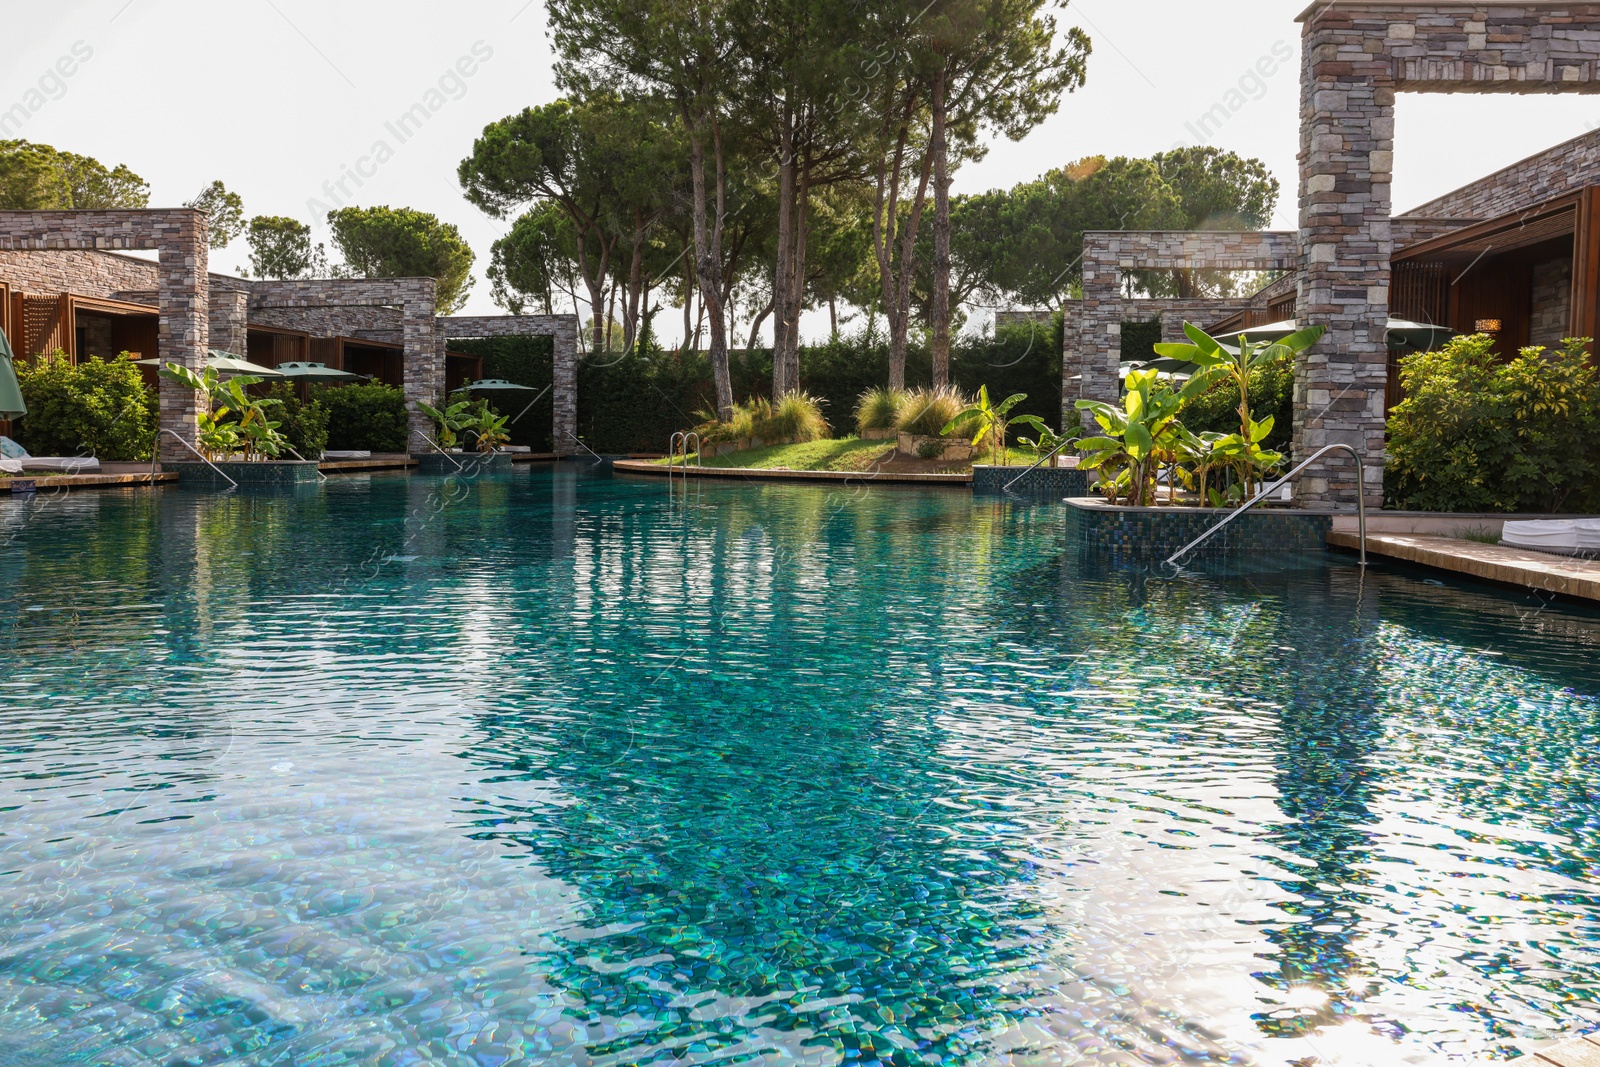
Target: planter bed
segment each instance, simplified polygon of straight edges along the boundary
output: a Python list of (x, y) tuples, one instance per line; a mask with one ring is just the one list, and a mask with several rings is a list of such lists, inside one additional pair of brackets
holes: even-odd
[(514, 465), (511, 453), (453, 453), (445, 454), (431, 452), (411, 455), (418, 473), (430, 475), (460, 475), (473, 477), (510, 471)]
[(218, 475), (218, 469), (242, 488), (293, 488), (318, 484), (319, 464), (315, 461), (223, 461), (209, 464), (195, 460), (184, 462), (162, 462), (161, 471), (176, 474), (181, 485), (190, 487), (230, 489), (228, 481)]
[(1028, 466), (1011, 466), (975, 465), (973, 469), (973, 489), (975, 494), (994, 495), (1006, 493), (1005, 486), (1022, 477), (1010, 491), (1012, 495), (1039, 498), (1061, 499), (1086, 496), (1095, 477), (1094, 472), (1051, 466), (1040, 467), (1029, 472)]
[[(1070, 538), (1086, 548), (1110, 552), (1125, 562), (1154, 565), (1164, 561), (1231, 513), (1232, 509), (1185, 507), (1140, 507), (1114, 506), (1099, 497), (1068, 498)], [(1190, 556), (1188, 561), (1251, 558), (1267, 553), (1324, 554), (1337, 512), (1258, 507), (1232, 523)]]

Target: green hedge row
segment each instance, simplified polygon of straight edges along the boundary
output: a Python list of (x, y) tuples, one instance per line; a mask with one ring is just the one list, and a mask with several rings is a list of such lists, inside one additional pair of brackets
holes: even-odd
[[(578, 432), (584, 443), (601, 454), (664, 451), (673, 433), (696, 426), (715, 403), (710, 363), (703, 354), (637, 348), (629, 353), (583, 357), (578, 374)], [(1034, 414), (1058, 428), (1060, 415), (1061, 337), (1059, 315), (1053, 323), (1001, 328), (993, 338), (963, 341), (951, 353), (952, 378), (959, 387), (974, 394), (982, 384), (997, 398), (1023, 392), (1030, 399), (1016, 411)], [(824, 414), (838, 436), (853, 432), (852, 413), (860, 393), (887, 382), (889, 357), (887, 342), (857, 337), (805, 348), (801, 354), (802, 389), (821, 400)], [(484, 378), (502, 378), (542, 390), (551, 383), (552, 345), (548, 338), (497, 338), (452, 342), (452, 350), (483, 357)], [(771, 349), (737, 350), (729, 358), (735, 398), (770, 397), (772, 368)], [(511, 427), (513, 443), (545, 451), (552, 447), (551, 404), (546, 395)], [(907, 356), (907, 380), (911, 387), (931, 383), (931, 358), (926, 347), (914, 346)], [(526, 402), (520, 393), (491, 396), (491, 403), (502, 415), (516, 415)]]

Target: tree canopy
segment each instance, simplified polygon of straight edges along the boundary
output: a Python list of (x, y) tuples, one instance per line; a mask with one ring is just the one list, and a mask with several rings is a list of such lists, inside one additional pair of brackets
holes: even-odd
[(220, 180), (215, 180), (184, 206), (200, 210), (207, 216), (209, 247), (214, 250), (226, 247), (246, 229), (242, 198), (237, 194), (229, 191)]
[(0, 142), (0, 210), (91, 210), (144, 208), (149, 205), (149, 184), (123, 164), (109, 168), (94, 158), (58, 150), (48, 145), (17, 140)]
[(474, 254), (453, 224), (444, 223), (432, 214), (407, 208), (376, 207), (369, 208), (347, 207), (327, 214), (334, 244), (344, 258), (344, 264), (335, 270), (343, 276), (367, 278), (434, 277), (438, 282), (437, 307), (440, 314), (451, 314), (464, 305), (471, 282)]
[(279, 216), (256, 216), (250, 220), (246, 232), (250, 264), (249, 272), (258, 278), (277, 279), (303, 279), (326, 275), (327, 267), (323, 245), (312, 243), (310, 226), (292, 218)]

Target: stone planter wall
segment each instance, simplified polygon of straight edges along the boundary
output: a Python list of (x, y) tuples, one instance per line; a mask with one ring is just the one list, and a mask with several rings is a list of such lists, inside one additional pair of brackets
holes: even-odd
[[(1068, 542), (1112, 554), (1118, 561), (1152, 566), (1161, 562), (1198, 537), (1231, 512), (1224, 509), (1171, 507), (1138, 508), (1107, 505), (1101, 498), (1073, 498), (1066, 501), (1069, 511)], [(1188, 561), (1235, 560), (1269, 554), (1323, 555), (1335, 512), (1257, 508), (1241, 517), (1195, 552)]]
[(1092, 472), (1050, 466), (1040, 467), (1029, 472), (1027, 466), (1011, 466), (975, 465), (973, 469), (973, 491), (979, 495), (995, 495), (1004, 493), (1006, 485), (1023, 476), (1010, 491), (1011, 495), (1060, 500), (1065, 498), (1085, 496), (1093, 479)]
[(859, 431), (857, 436), (862, 440), (893, 440), (897, 438), (898, 434), (896, 430), (892, 428), (887, 428), (883, 429), (879, 429)]
[(931, 459), (941, 462), (967, 462), (973, 458), (974, 448), (968, 443), (898, 432), (897, 436), (897, 450), (900, 454), (909, 458), (918, 459), (924, 458), (921, 453), (922, 445), (936, 442), (942, 446), (942, 451)]
[[(314, 461), (269, 461), (257, 462), (223, 461), (215, 464), (216, 468), (233, 480), (242, 488), (292, 488), (317, 485), (318, 480), (318, 464)], [(195, 460), (188, 462), (164, 461), (161, 466), (164, 473), (177, 473), (180, 486), (213, 489), (227, 489), (232, 487), (206, 463)]]

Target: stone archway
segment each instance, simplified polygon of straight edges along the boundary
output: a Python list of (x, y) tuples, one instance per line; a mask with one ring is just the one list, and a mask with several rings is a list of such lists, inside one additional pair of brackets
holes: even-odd
[[(163, 360), (199, 370), (205, 366), (209, 337), (208, 231), (204, 214), (192, 208), (152, 210), (71, 211), (0, 211), (0, 251), (158, 251), (159, 348)], [(196, 443), (196, 395), (176, 382), (161, 377), (159, 388), (159, 426), (176, 434), (188, 447), (163, 432), (156, 452), (165, 462), (192, 459), (191, 449)]]
[(495, 337), (549, 336), (554, 339), (552, 390), (553, 418), (553, 452), (564, 457), (577, 453), (581, 447), (577, 433), (577, 341), (579, 321), (576, 315), (548, 316), (465, 316), (443, 317), (438, 320), (440, 361), (442, 367), (445, 342), (454, 339), (475, 339)]
[[(1369, 458), (1367, 495), (1381, 504), (1391, 260), (1394, 249), (1391, 186), (1394, 158), (1394, 109), (1397, 93), (1600, 93), (1600, 5), (1536, 0), (1410, 3), (1387, 0), (1321, 0), (1300, 16), (1303, 29), (1298, 320), (1328, 326), (1328, 335), (1297, 365), (1294, 450), (1301, 457), (1333, 443), (1351, 444)], [(1353, 502), (1356, 490), (1353, 463), (1337, 455), (1309, 471), (1296, 492), (1302, 502)]]

